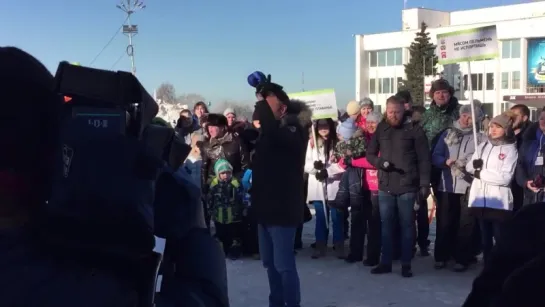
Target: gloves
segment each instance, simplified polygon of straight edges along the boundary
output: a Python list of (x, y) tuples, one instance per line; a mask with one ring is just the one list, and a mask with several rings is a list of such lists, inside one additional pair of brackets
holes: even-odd
[(480, 171), (482, 170), (478, 169), (474, 171), (474, 177), (478, 179), (480, 179)]
[(417, 195), (417, 202), (418, 204), (422, 203), (426, 201), (430, 194), (430, 187), (428, 186), (422, 186), (424, 187), (420, 187), (420, 189)]
[(473, 160), (473, 168), (476, 170), (481, 170), (484, 164), (483, 160), (481, 159), (476, 159), (478, 160)]
[(353, 159), (349, 157), (345, 157), (343, 161), (344, 163), (347, 167), (351, 167), (352, 165), (352, 161)]
[(381, 168), (386, 171), (390, 170), (394, 167), (393, 166), (389, 161), (385, 160), (383, 160), (380, 166), (380, 168)]
[(323, 169), (319, 171), (315, 174), (316, 179), (320, 182), (321, 182), (325, 181), (328, 177), (328, 173), (326, 169)]
[(325, 167), (323, 162), (319, 160), (318, 161), (314, 161), (314, 169), (318, 170), (319, 171), (324, 169), (324, 167)]

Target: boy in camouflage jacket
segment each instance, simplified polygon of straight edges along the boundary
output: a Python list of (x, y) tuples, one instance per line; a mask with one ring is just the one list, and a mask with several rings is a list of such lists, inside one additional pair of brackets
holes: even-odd
[(243, 190), (242, 186), (236, 178), (232, 176), (232, 167), (228, 161), (220, 158), (214, 165), (215, 176), (212, 181), (207, 196), (207, 204), (210, 215), (215, 227), (215, 236), (222, 244), (225, 254), (232, 259), (237, 259), (242, 255), (241, 239), (243, 235), (244, 227), (242, 221), (244, 208), (243, 199)]

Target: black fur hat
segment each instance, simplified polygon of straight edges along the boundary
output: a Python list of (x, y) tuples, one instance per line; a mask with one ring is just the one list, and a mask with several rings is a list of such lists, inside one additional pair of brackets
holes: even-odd
[(207, 126), (211, 126), (224, 127), (228, 126), (227, 118), (221, 114), (213, 113), (209, 114), (208, 114), (206, 122), (207, 124)]

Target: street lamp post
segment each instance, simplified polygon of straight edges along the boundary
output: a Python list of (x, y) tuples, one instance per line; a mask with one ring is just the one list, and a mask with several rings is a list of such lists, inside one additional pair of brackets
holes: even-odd
[(127, 35), (129, 40), (129, 44), (126, 51), (131, 60), (131, 70), (134, 76), (136, 74), (136, 70), (134, 56), (134, 48), (132, 43), (134, 35), (138, 34), (138, 25), (131, 25), (131, 16), (137, 11), (145, 8), (147, 6), (140, 0), (128, 0), (124, 1), (122, 0), (120, 4), (116, 5), (116, 7), (124, 12), (127, 16), (127, 24), (123, 24), (123, 34)]

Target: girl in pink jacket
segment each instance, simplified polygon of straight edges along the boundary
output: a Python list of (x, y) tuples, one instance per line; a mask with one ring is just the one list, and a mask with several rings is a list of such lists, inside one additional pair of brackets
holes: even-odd
[[(374, 266), (379, 264), (381, 249), (381, 223), (378, 204), (378, 172), (375, 167), (370, 164), (365, 157), (354, 159), (346, 159), (339, 164), (344, 167), (354, 167), (363, 168), (362, 177), (363, 202), (358, 206), (352, 205), (351, 209), (350, 252), (345, 261), (349, 263), (355, 263), (363, 260), (365, 240), (366, 234), (368, 239), (366, 258), (363, 262), (365, 266)], [(382, 120), (382, 115), (377, 112), (370, 112), (365, 119), (366, 131), (364, 135), (368, 142), (375, 132), (378, 124)]]

